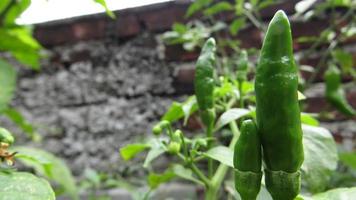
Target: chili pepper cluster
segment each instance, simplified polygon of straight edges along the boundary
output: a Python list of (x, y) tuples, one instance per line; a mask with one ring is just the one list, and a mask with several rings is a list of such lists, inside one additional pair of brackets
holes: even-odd
[(292, 39), (290, 25), (287, 17), (283, 11), (278, 11), (274, 16), (270, 23), (261, 49), (259, 62), (256, 71), (255, 87), (256, 99), (256, 125), (252, 120), (243, 121), (241, 129), (241, 135), (235, 147), (234, 161), (235, 173), (235, 185), (243, 200), (251, 200), (256, 199), (260, 189), (262, 175), (261, 168), (261, 163), (263, 159), (264, 165), (265, 185), (274, 200), (292, 200), (299, 194), (301, 181), (300, 172), (300, 168), (304, 160), (300, 111), (298, 100), (298, 71), (293, 56)]

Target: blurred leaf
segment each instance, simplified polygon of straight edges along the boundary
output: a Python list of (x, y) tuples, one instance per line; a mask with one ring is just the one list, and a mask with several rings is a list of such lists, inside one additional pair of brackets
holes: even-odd
[(306, 72), (311, 72), (311, 73), (315, 71), (313, 67), (309, 65), (301, 65), (300, 64), (299, 69)]
[(4, 115), (5, 115), (13, 122), (19, 127), (21, 128), (21, 130), (25, 132), (31, 139), (35, 141), (39, 141), (41, 140), (41, 136), (37, 133), (35, 128), (32, 124), (28, 122), (20, 112), (14, 108), (10, 108), (10, 107), (4, 110)]
[(278, 3), (280, 1), (270, 0), (262, 0), (264, 1), (260, 1), (259, 5), (258, 3), (258, 8), (261, 9), (265, 8), (274, 4)]
[(202, 154), (210, 158), (218, 161), (228, 166), (233, 168), (233, 151), (228, 148), (229, 147), (222, 146), (218, 146), (213, 148), (208, 150), (208, 151)]
[(309, 43), (314, 42), (319, 39), (319, 37), (313, 36), (300, 36), (302, 37), (298, 37), (297, 40), (298, 43)]
[(303, 125), (303, 132), (304, 158), (305, 156), (304, 162), (301, 168), (302, 172), (303, 180), (306, 184), (310, 192), (315, 193), (321, 191), (323, 191), (326, 187), (333, 171), (336, 169), (338, 160), (336, 144), (330, 132), (325, 128)]
[(0, 86), (1, 84), (0, 93), (0, 112), (3, 112), (6, 108), (10, 102), (13, 96), (15, 88), (16, 88), (16, 72), (12, 66), (8, 63), (3, 60), (0, 59)]
[(356, 36), (356, 29), (355, 24), (349, 23), (351, 24), (346, 25), (345, 27), (341, 28), (341, 31), (344, 36), (348, 38), (351, 37)]
[(184, 24), (180, 23), (174, 23), (172, 27), (173, 31), (174, 31), (180, 34), (185, 34), (183, 33), (187, 32), (187, 28)]
[(160, 184), (165, 183), (171, 180), (175, 177), (175, 173), (170, 169), (169, 169), (164, 172), (165, 173), (159, 174), (158, 174), (151, 172), (150, 173), (148, 176), (148, 185), (149, 185), (151, 189), (156, 189)]
[(238, 17), (239, 16), (243, 14), (244, 5), (245, 1), (243, 0), (235, 0), (235, 13)]
[(151, 162), (165, 152), (166, 150), (162, 143), (157, 139), (155, 139), (151, 141), (150, 144), (151, 147), (148, 153), (144, 162), (143, 167), (146, 168), (149, 166)]
[(24, 172), (20, 172), (4, 173), (0, 172), (0, 199), (7, 200), (55, 200), (55, 195), (49, 183), (45, 180), (37, 177), (32, 174)]
[(1, 36), (0, 45), (0, 50), (7, 51), (11, 52), (14, 57), (20, 62), (26, 65), (28, 65), (34, 69), (39, 69), (40, 50), (42, 48), (38, 42), (33, 38), (29, 29), (22, 27), (17, 27), (13, 28), (0, 28), (0, 38)]
[(225, 1), (223, 1), (218, 3), (217, 3), (210, 7), (204, 10), (204, 15), (209, 16), (214, 15), (221, 12), (226, 11), (233, 10), (233, 6), (229, 3)]
[(217, 130), (229, 123), (242, 117), (250, 113), (250, 111), (246, 109), (236, 108), (232, 108), (223, 113), (218, 120), (215, 126), (215, 130)]
[(19, 17), (21, 13), (27, 9), (31, 3), (31, 0), (16, 0), (16, 3), (13, 4), (8, 11), (5, 17), (3, 24), (6, 26), (14, 25), (15, 24), (15, 20)]
[(221, 86), (217, 87), (214, 88), (214, 98), (217, 99), (223, 97), (224, 97), (229, 94), (232, 94), (235, 88), (230, 81), (227, 80), (229, 79), (224, 79), (222, 82)]
[(99, 187), (101, 182), (101, 180), (100, 175), (97, 173), (98, 172), (90, 168), (86, 168), (84, 171), (84, 177), (88, 180), (93, 184), (94, 184), (95, 187)]
[(356, 152), (342, 152), (344, 153), (340, 153), (339, 156), (340, 160), (346, 165), (354, 169), (356, 169)]
[(311, 115), (307, 113), (303, 113), (302, 111), (301, 116), (301, 122), (304, 124), (312, 126), (319, 126), (319, 121)]
[(312, 200), (354, 200), (354, 199), (356, 196), (356, 187), (351, 187), (353, 188), (339, 188), (330, 190), (313, 196)]
[(172, 168), (172, 169), (176, 176), (177, 176), (184, 179), (189, 180), (195, 183), (202, 185), (205, 185), (202, 182), (193, 176), (193, 172), (189, 169), (186, 168), (179, 164), (174, 164)]
[(16, 52), (12, 52), (13, 56), (21, 63), (25, 65), (31, 66), (34, 69), (38, 70), (39, 68), (40, 63), (39, 62), (40, 58), (41, 58), (39, 53), (37, 52), (30, 52), (18, 51), (14, 51)]
[(99, 4), (103, 7), (104, 7), (105, 11), (106, 11), (107, 15), (113, 19), (117, 18), (116, 17), (114, 13), (108, 8), (105, 0), (95, 0), (93, 1)]
[(217, 21), (219, 22), (214, 23), (214, 25), (210, 28), (211, 32), (216, 32), (221, 30), (225, 28), (226, 28), (227, 25), (225, 25), (227, 24), (221, 21)]
[(343, 71), (344, 72), (348, 72), (352, 69), (353, 65), (353, 59), (352, 54), (339, 49), (338, 50), (334, 50), (332, 53), (333, 56), (340, 65), (342, 67)]
[(190, 96), (185, 102), (181, 103), (177, 102), (173, 102), (171, 106), (161, 119), (162, 120), (167, 120), (171, 122), (171, 123), (176, 121), (184, 117), (184, 123), (185, 125), (190, 115), (198, 110), (198, 108), (195, 96)]
[[(12, 149), (16, 151), (23, 155), (28, 155), (26, 156), (34, 158), (32, 159), (24, 159), (24, 157), (17, 158), (25, 165), (33, 168), (38, 173), (54, 181), (59, 184), (72, 199), (80, 199), (77, 192), (78, 190), (74, 179), (69, 168), (62, 160), (58, 158), (54, 155), (46, 151), (39, 149), (27, 147), (21, 147), (19, 146)], [(51, 167), (49, 169), (48, 164), (44, 165), (39, 162), (37, 162), (42, 160), (51, 163)], [(34, 161), (35, 158), (38, 161)]]
[(303, 13), (309, 9), (317, 0), (301, 0), (303, 1), (299, 1), (295, 6), (295, 9), (297, 13)]
[(185, 17), (189, 17), (193, 15), (193, 14), (197, 12), (212, 2), (212, 0), (197, 0), (193, 2), (189, 7), (185, 15)]
[(239, 31), (245, 24), (245, 18), (237, 18), (239, 19), (235, 19), (231, 24), (229, 28), (231, 34), (235, 36)]
[(350, 7), (352, 5), (352, 1), (350, 0), (328, 0), (327, 3), (328, 3), (330, 7)]
[(120, 149), (120, 154), (123, 159), (127, 161), (133, 158), (139, 153), (145, 150), (150, 147), (150, 145), (141, 143), (136, 143), (134, 144), (129, 144), (121, 148)]
[(11, 0), (1, 0), (0, 3), (0, 12), (1, 14), (8, 5), (10, 1)]

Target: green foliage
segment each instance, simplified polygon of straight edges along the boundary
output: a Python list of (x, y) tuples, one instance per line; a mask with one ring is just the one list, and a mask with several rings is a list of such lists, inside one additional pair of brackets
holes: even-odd
[(61, 186), (64, 190), (66, 195), (69, 195), (73, 199), (79, 199), (77, 192), (77, 189), (75, 181), (69, 169), (65, 163), (54, 155), (46, 151), (39, 149), (27, 147), (21, 147), (19, 146), (12, 149), (20, 153), (15, 157), (28, 167), (32, 167), (36, 172), (55, 182)]
[(324, 193), (314, 195), (312, 198), (312, 200), (352, 200), (356, 195), (356, 187), (352, 187), (354, 188), (341, 188), (330, 190)]
[(191, 96), (193, 97), (189, 97), (185, 102), (181, 103), (177, 102), (173, 102), (169, 109), (168, 110), (163, 116), (161, 119), (162, 120), (167, 120), (170, 122), (174, 122), (184, 117), (184, 123), (185, 125), (190, 115), (198, 110), (197, 102), (195, 96)]
[(231, 122), (236, 120), (244, 116), (248, 115), (251, 111), (246, 109), (240, 108), (231, 108), (223, 113), (220, 117), (216, 123), (215, 128), (217, 130), (230, 123)]
[(303, 180), (306, 184), (310, 192), (314, 193), (324, 191), (327, 186), (329, 181), (332, 174), (335, 170), (337, 166), (338, 158), (336, 144), (331, 134), (328, 130), (324, 128), (304, 125), (303, 128), (303, 139), (305, 156), (305, 160), (303, 164), (301, 169), (303, 174)]
[(20, 172), (14, 172), (8, 173), (0, 172), (0, 200), (55, 200), (55, 195), (52, 189), (47, 181), (43, 179), (36, 177), (30, 173)]
[(124, 147), (120, 149), (120, 153), (121, 157), (125, 160), (129, 160), (131, 159), (137, 154), (145, 150), (145, 149), (151, 147), (147, 144), (143, 144), (138, 143), (134, 144), (131, 144), (127, 145)]
[[(23, 12), (28, 8), (31, 3), (31, 0), (18, 0), (16, 3), (9, 7), (9, 8), (3, 21), (3, 25), (6, 26), (11, 26), (15, 25), (15, 21), (20, 15)], [(11, 0), (6, 0), (2, 3), (7, 4), (6, 6), (8, 6), (12, 3)]]
[(217, 146), (210, 149), (206, 152), (203, 153), (203, 155), (210, 158), (220, 162), (221, 163), (233, 168), (233, 151), (230, 149), (224, 146)]
[(171, 170), (169, 169), (164, 172), (165, 173), (159, 174), (158, 174), (151, 172), (148, 176), (148, 185), (153, 189), (157, 188), (161, 183), (163, 183), (167, 182), (171, 180), (175, 177), (175, 173)]
[(39, 141), (41, 140), (41, 136), (36, 132), (36, 128), (24, 118), (24, 117), (19, 111), (12, 107), (9, 107), (3, 111), (3, 114), (7, 117), (19, 127), (23, 132), (27, 134), (28, 137), (35, 141)]
[(339, 154), (339, 157), (340, 161), (346, 165), (354, 169), (356, 169), (356, 152), (343, 152)]
[(13, 96), (16, 85), (16, 72), (15, 70), (11, 65), (4, 61), (0, 59), (0, 86), (1, 84), (0, 93), (0, 113), (4, 111), (4, 110), (10, 102)]

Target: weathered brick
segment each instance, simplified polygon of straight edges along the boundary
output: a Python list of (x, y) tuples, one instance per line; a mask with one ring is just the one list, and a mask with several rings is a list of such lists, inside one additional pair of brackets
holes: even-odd
[(119, 37), (124, 37), (133, 36), (138, 34), (141, 32), (141, 28), (137, 17), (132, 13), (133, 14), (128, 14), (118, 15), (117, 19), (115, 23), (117, 35)]

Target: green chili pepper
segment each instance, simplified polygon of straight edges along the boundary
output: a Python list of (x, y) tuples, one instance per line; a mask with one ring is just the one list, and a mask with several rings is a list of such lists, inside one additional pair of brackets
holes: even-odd
[(216, 43), (213, 38), (209, 38), (205, 43), (203, 47), (200, 55), (196, 64), (194, 85), (195, 89), (195, 93), (199, 109), (201, 112), (201, 117), (203, 122), (207, 127), (212, 126), (215, 118), (215, 111), (213, 110), (214, 106), (214, 99), (213, 95), (214, 89), (214, 71), (215, 59)]
[(341, 73), (339, 69), (334, 65), (330, 65), (327, 71), (325, 72), (324, 77), (326, 84), (326, 91), (325, 95), (328, 101), (329, 102), (342, 113), (348, 116), (352, 116), (356, 115), (356, 110), (353, 109), (348, 103), (345, 96), (344, 90), (342, 89), (341, 82)]
[(260, 190), (262, 174), (261, 169), (261, 158), (262, 160), (261, 151), (261, 145), (260, 140), (255, 123), (251, 120), (246, 120), (242, 122), (241, 129), (241, 134), (235, 146), (234, 153), (235, 182), (235, 187), (238, 192), (243, 200), (255, 200)]
[(257, 126), (263, 149), (263, 157), (265, 164), (265, 180), (267, 189), (271, 194), (274, 200), (292, 200), (299, 194), (300, 188), (300, 174), (299, 170), (304, 160), (301, 123), (297, 89), (298, 85), (298, 71), (293, 58), (292, 39), (290, 25), (287, 17), (283, 11), (278, 11), (274, 16), (270, 23), (264, 40), (256, 73), (255, 87), (256, 97), (256, 108)]
[(12, 134), (7, 130), (3, 128), (0, 127), (0, 143), (5, 143), (9, 145), (13, 144), (14, 142), (14, 138)]

